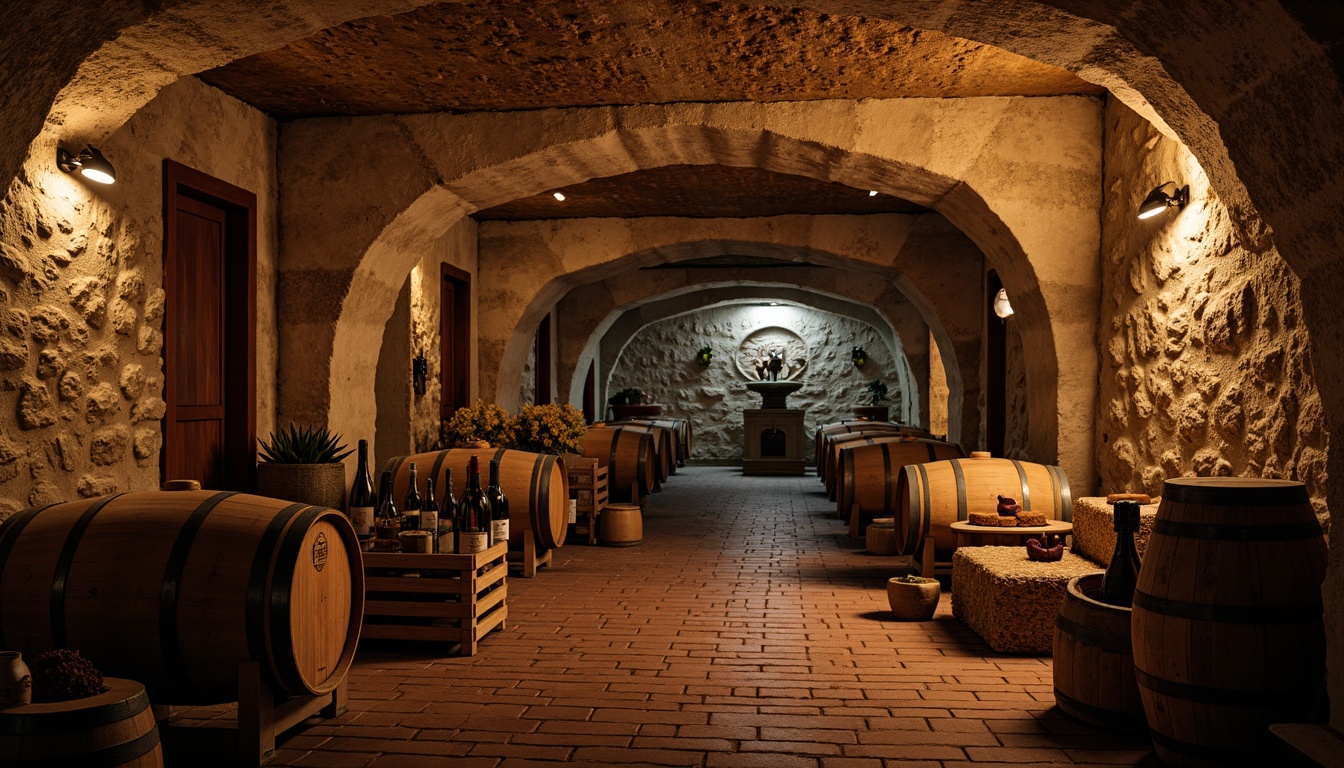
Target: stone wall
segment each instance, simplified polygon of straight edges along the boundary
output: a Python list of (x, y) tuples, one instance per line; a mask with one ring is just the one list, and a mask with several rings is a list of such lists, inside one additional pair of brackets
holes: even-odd
[[(738, 305), (706, 309), (648, 325), (633, 336), (613, 367), (605, 389), (612, 393), (631, 386), (642, 389), (649, 400), (664, 405), (664, 415), (691, 419), (695, 436), (692, 459), (710, 461), (741, 461), (743, 442), (741, 410), (760, 407), (760, 397), (745, 388), (748, 378), (741, 372), (735, 359), (740, 343), (762, 328), (784, 328), (797, 334), (807, 343), (809, 359), (798, 380), (805, 385), (788, 399), (790, 407), (807, 410), (806, 428), (809, 434), (819, 424), (851, 418), (850, 406), (860, 403), (867, 382), (878, 377), (887, 382), (892, 409), (897, 410), (903, 394), (897, 389), (897, 363), (876, 328), (851, 319), (806, 307)], [(850, 363), (850, 349), (856, 345), (864, 346), (870, 357), (862, 370)], [(695, 358), (698, 350), (708, 343), (716, 352), (709, 367), (701, 367)]]
[[(1004, 457), (1032, 461), (1028, 438), (1029, 426), (1027, 388), (1027, 376), (1022, 339), (1016, 322), (1011, 316), (1006, 322), (1005, 384), (1006, 388)], [(987, 315), (987, 322), (1001, 322), (991, 313)]]
[(936, 338), (930, 332), (928, 341), (929, 359), (929, 422), (928, 431), (937, 436), (944, 436), (948, 434), (949, 428), (948, 412), (949, 406), (949, 390), (944, 360), (938, 346)]
[[(1103, 350), (1098, 451), (1103, 493), (1126, 491), (1160, 494), (1163, 478), (1187, 475), (1265, 476), (1304, 480), (1323, 524), (1328, 525), (1325, 503), (1327, 437), (1299, 295), (1299, 283), (1273, 248), (1256, 251), (1245, 246), (1202, 170), (1184, 147), (1170, 140), (1129, 109), (1111, 100), (1105, 112), (1106, 142), (1103, 253), (1104, 284), (1100, 344)], [(1190, 204), (1143, 221), (1136, 218), (1137, 207), (1152, 187), (1167, 181), (1190, 186)]]
[(26, 505), (158, 486), (163, 402), (163, 159), (173, 159), (257, 194), (257, 433), (263, 437), (273, 430), (276, 398), (275, 285), (277, 199), (275, 123), (263, 114), (189, 77), (169, 86), (99, 146), (118, 171), (115, 186), (94, 185), (55, 169), (56, 146), (36, 147), (0, 206), (0, 410), (6, 425), (0, 436), (0, 518)]

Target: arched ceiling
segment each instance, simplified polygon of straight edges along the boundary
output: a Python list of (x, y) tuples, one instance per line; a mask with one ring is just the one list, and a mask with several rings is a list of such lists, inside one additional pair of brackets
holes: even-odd
[(614, 3), (601, 0), (469, 0), (438, 3), (403, 13), (355, 20), (321, 31), (275, 50), (251, 56), (201, 74), (205, 81), (278, 118), (399, 113), (497, 111), (559, 107), (699, 102), (1081, 94), (1099, 95), (1103, 90), (1064, 70), (990, 46), (888, 20), (756, 4), (654, 0)]

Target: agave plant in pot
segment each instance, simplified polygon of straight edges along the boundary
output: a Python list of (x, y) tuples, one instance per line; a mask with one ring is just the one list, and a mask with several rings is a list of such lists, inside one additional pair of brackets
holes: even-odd
[(287, 429), (272, 433), (269, 442), (263, 440), (259, 454), (262, 460), (257, 466), (257, 493), (265, 496), (341, 510), (344, 506), (345, 490), (345, 467), (342, 460), (352, 452), (340, 443), (340, 434), (332, 435), (326, 426), (300, 428), (292, 424)]

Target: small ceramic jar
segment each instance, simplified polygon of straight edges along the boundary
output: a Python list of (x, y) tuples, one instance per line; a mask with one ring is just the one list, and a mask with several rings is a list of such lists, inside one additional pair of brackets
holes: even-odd
[(0, 656), (0, 708), (16, 706), (31, 703), (32, 691), (32, 681), (29, 668), (23, 661), (20, 653), (13, 651), (1, 651)]

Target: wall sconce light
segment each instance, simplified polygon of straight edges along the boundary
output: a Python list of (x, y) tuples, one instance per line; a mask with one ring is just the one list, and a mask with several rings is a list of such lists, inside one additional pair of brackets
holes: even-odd
[[(1171, 207), (1183, 208), (1189, 201), (1189, 186), (1177, 187), (1174, 182), (1166, 182), (1154, 188), (1146, 197), (1139, 207), (1138, 214), (1138, 219), (1146, 219), (1155, 216)], [(1168, 194), (1164, 189), (1169, 186), (1173, 188), (1173, 194)]]
[(852, 348), (851, 357), (851, 362), (857, 367), (863, 367), (866, 363), (866, 351), (860, 346), (856, 346)]
[(422, 353), (412, 360), (413, 385), (416, 396), (421, 396), (425, 395), (427, 387), (428, 364), (426, 359)]
[(993, 311), (998, 318), (1005, 319), (1015, 313), (1011, 305), (1005, 288), (1000, 288), (995, 297), (993, 304)]
[(77, 168), (83, 176), (93, 181), (104, 184), (113, 184), (116, 179), (115, 169), (99, 150), (88, 145), (75, 156), (58, 146), (57, 153), (57, 162), (59, 169), (67, 173), (73, 173)]

